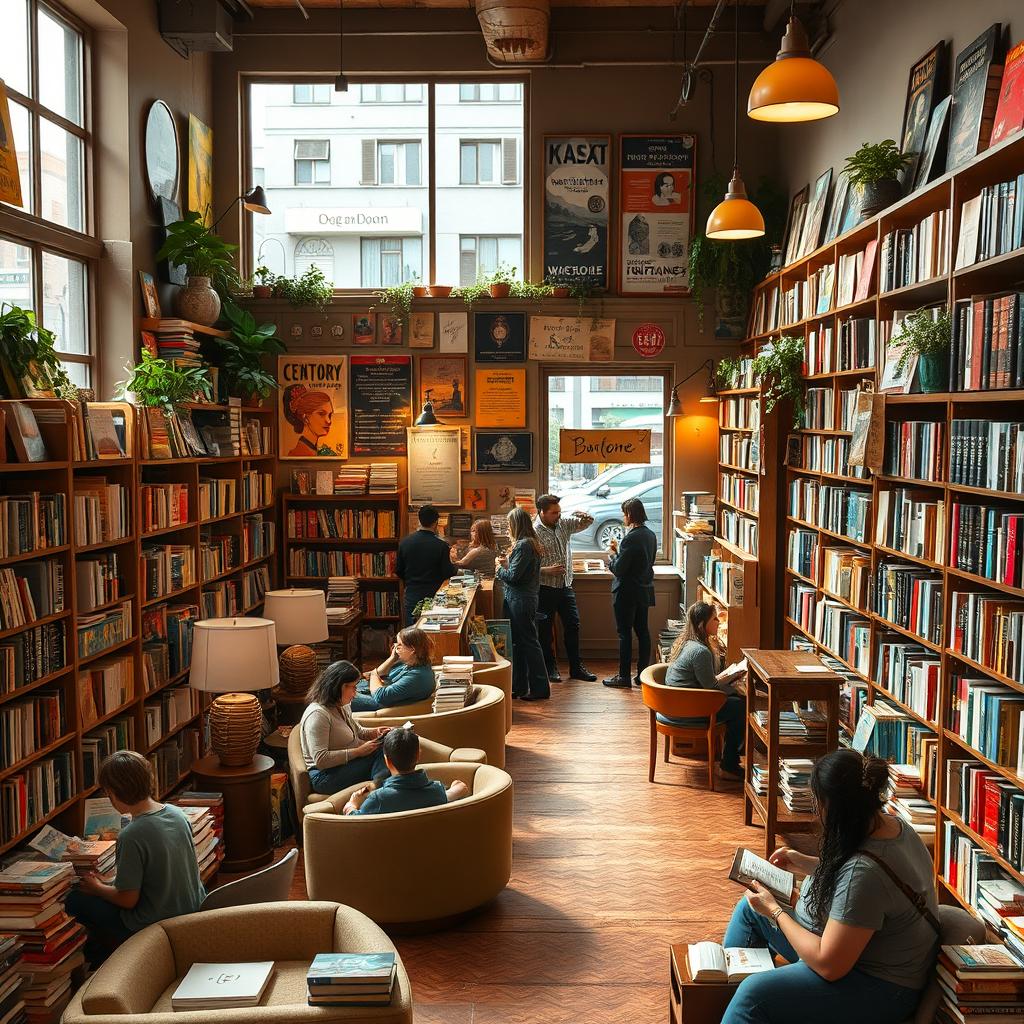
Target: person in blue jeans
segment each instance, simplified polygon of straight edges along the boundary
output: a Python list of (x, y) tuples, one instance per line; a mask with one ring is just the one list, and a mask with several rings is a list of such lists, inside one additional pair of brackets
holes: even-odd
[(883, 812), (889, 767), (880, 759), (842, 748), (821, 757), (811, 773), (811, 792), (822, 825), (817, 858), (786, 848), (777, 849), (769, 860), (784, 870), (808, 874), (794, 910), (782, 905), (757, 881), (735, 909), (723, 941), (725, 947), (768, 947), (788, 964), (743, 980), (732, 999), (721, 1024), (898, 1024), (912, 1017), (934, 966), (938, 945), (937, 899), (934, 885), (932, 856), (914, 830), (899, 817)]
[(512, 637), (512, 662), (513, 666), (512, 697), (528, 701), (544, 700), (550, 698), (550, 684), (538, 635), (537, 620), (542, 547), (537, 537), (529, 515), (524, 509), (517, 507), (508, 512), (509, 533), (514, 545), (510, 554), (499, 556), (496, 577), (502, 582), (504, 591), (504, 615), (510, 622)]
[(375, 711), (379, 709), (416, 703), (431, 698), (437, 684), (431, 663), (432, 645), (429, 635), (417, 627), (408, 627), (399, 631), (390, 656), (359, 683), (351, 705), (353, 712)]

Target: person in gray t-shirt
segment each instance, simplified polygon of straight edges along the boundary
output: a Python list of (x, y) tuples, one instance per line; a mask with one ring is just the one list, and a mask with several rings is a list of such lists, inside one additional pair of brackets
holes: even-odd
[[(738, 987), (721, 1024), (863, 1024), (897, 1024), (912, 1017), (934, 965), (938, 947), (936, 895), (931, 854), (908, 823), (883, 811), (889, 768), (883, 760), (841, 748), (822, 757), (812, 769), (811, 790), (822, 826), (818, 858), (785, 847), (775, 851), (769, 860), (780, 868), (807, 875), (794, 911), (782, 906), (768, 890), (755, 881), (752, 891), (739, 901), (724, 937), (725, 947), (766, 947), (789, 962), (785, 966), (747, 978)], [(910, 896), (922, 898), (921, 910)]]

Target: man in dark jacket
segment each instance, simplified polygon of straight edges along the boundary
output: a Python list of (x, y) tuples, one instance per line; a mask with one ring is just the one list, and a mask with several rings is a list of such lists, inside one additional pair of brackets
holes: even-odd
[(413, 625), (416, 621), (412, 611), (422, 599), (433, 596), (447, 579), (459, 571), (451, 562), (449, 545), (438, 536), (438, 526), (439, 514), (433, 506), (425, 505), (418, 510), (419, 529), (403, 538), (398, 547), (396, 566), (396, 574), (405, 584), (403, 606), (403, 626)]

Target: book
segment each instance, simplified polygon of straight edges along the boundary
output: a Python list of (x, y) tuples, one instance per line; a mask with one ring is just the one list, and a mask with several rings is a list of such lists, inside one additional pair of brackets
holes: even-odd
[(1024, 979), (1024, 968), (1002, 944), (979, 944), (975, 945), (942, 945), (941, 953), (953, 967), (954, 976), (958, 979), (965, 976), (977, 977), (982, 976), (992, 979), (1004, 977)]
[(12, 402), (8, 407), (6, 422), (8, 432), (14, 446), (18, 461), (23, 462), (44, 462), (48, 460), (49, 454), (34, 414), (30, 406), (22, 402)]
[(1004, 67), (989, 146), (993, 146), (1024, 128), (1024, 40), (1014, 45), (1007, 54)]
[(953, 170), (971, 159), (986, 146), (990, 137), (1002, 70), (1000, 50), (1002, 31), (1001, 23), (994, 23), (956, 56), (953, 84), (953, 102), (946, 170)]
[(376, 953), (368, 954), (346, 953), (318, 953), (314, 958), (307, 972), (307, 984), (311, 986), (347, 984), (366, 984), (389, 979), (396, 968), (395, 953)]
[(796, 886), (794, 874), (776, 866), (747, 849), (737, 848), (728, 878), (751, 890), (753, 881), (757, 881), (770, 891), (780, 902), (790, 906), (793, 905)]
[(771, 951), (766, 948), (750, 948), (734, 947), (726, 948), (715, 942), (705, 941), (688, 945), (687, 959), (691, 980), (698, 983), (712, 982), (737, 984), (747, 977), (770, 970), (775, 967)]
[(274, 966), (273, 961), (246, 963), (194, 963), (171, 996), (172, 1009), (220, 1009), (257, 1006), (270, 980)]

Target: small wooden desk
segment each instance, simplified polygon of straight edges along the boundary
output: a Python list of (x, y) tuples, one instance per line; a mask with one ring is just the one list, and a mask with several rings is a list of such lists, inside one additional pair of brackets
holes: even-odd
[[(424, 630), (431, 639), (433, 650), (432, 657), (435, 663), (439, 663), (444, 656), (469, 654), (468, 627), (470, 619), (478, 613), (476, 609), (476, 600), (480, 587), (470, 587), (462, 590), (467, 600), (462, 608), (457, 628), (448, 630)], [(422, 628), (423, 620), (422, 615), (415, 625)], [(437, 593), (444, 593), (447, 589), (447, 585)]]
[(693, 982), (690, 977), (687, 959), (687, 943), (670, 945), (670, 983), (669, 1024), (719, 1024), (738, 986), (734, 984), (715, 982)]
[[(748, 660), (746, 735), (746, 762), (744, 786), (744, 823), (751, 826), (755, 812), (765, 825), (765, 857), (774, 851), (777, 833), (812, 832), (818, 828), (817, 815), (789, 811), (779, 800), (779, 758), (791, 757), (816, 759), (838, 747), (840, 676), (826, 669), (816, 654), (808, 651), (744, 649), (741, 654)], [(809, 741), (779, 737), (780, 712), (786, 703), (816, 701), (826, 704), (826, 728), (823, 740)], [(754, 792), (752, 771), (756, 751), (767, 764), (767, 789), (764, 797)], [(766, 708), (768, 713), (767, 729), (759, 726), (754, 713)], [(821, 665), (821, 672), (807, 673), (798, 671), (798, 665)]]

